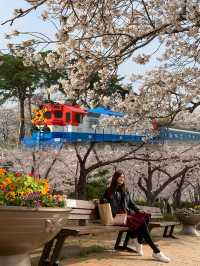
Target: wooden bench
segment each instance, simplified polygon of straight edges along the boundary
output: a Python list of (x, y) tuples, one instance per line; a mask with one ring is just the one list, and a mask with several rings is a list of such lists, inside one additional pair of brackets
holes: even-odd
[(140, 206), (140, 209), (145, 210), (143, 211), (151, 213), (151, 220), (149, 224), (149, 226), (150, 232), (153, 228), (157, 228), (159, 227), (164, 228), (163, 237), (167, 237), (176, 238), (173, 234), (175, 226), (180, 224), (179, 222), (175, 221), (164, 221), (164, 218), (162, 213), (161, 212), (160, 208), (154, 207), (144, 206)]
[[(127, 246), (130, 238), (128, 231), (128, 227), (122, 226), (105, 226), (100, 224), (97, 207), (95, 203), (91, 201), (75, 200), (71, 200), (71, 206), (69, 206), (72, 210), (69, 215), (68, 219), (73, 221), (78, 222), (77, 225), (67, 226), (63, 227), (59, 233), (51, 240), (46, 244), (43, 250), (38, 266), (55, 266), (59, 265), (59, 261), (58, 261), (61, 250), (64, 244), (65, 239), (70, 236), (93, 235), (104, 233), (118, 232), (118, 234), (114, 247), (117, 250), (123, 250), (134, 251)], [(177, 223), (161, 222), (150, 222), (150, 230), (154, 227), (164, 226), (165, 228), (164, 237), (168, 236), (172, 237), (173, 229)], [(158, 208), (153, 208), (147, 207), (143, 209), (151, 213), (153, 219), (161, 218), (161, 213), (159, 213)], [(127, 233), (125, 239), (122, 245), (120, 245), (122, 239), (123, 233)], [(166, 235), (168, 226), (172, 226), (169, 235)]]
[[(97, 207), (95, 203), (91, 201), (75, 200), (71, 200), (71, 206), (69, 206), (72, 210), (69, 215), (68, 219), (79, 223), (74, 226), (67, 226), (62, 228), (61, 230), (51, 241), (47, 242), (44, 248), (38, 266), (55, 266), (59, 265), (59, 261), (58, 261), (61, 250), (65, 240), (69, 236), (73, 236), (90, 235), (88, 234), (94, 235), (103, 233), (118, 232), (127, 232), (128, 227), (120, 226), (105, 226), (100, 224)], [(115, 249), (120, 249), (121, 234), (118, 235), (115, 245)]]

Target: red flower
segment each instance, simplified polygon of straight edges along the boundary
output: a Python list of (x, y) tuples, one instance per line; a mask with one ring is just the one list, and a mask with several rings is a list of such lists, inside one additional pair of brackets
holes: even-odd
[(15, 177), (20, 177), (22, 174), (18, 172), (15, 172)]

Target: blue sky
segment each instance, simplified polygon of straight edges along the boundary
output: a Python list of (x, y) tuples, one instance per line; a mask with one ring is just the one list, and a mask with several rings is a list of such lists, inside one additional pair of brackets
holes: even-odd
[[(8, 24), (4, 25), (5, 26), (0, 26), (0, 49), (6, 49), (6, 43), (9, 41), (4, 39), (5, 33), (8, 33), (15, 29), (16, 29), (22, 32), (32, 31), (36, 31), (47, 34), (49, 36), (53, 36), (54, 32), (53, 27), (49, 22), (45, 22), (41, 21), (39, 17), (41, 12), (41, 8), (24, 17), (15, 21), (12, 27)], [(12, 17), (13, 9), (16, 8), (20, 8), (24, 9), (31, 6), (23, 0), (0, 0), (0, 24), (6, 20)], [(145, 72), (143, 71), (153, 68), (157, 63), (154, 57), (152, 62), (144, 66), (138, 65), (133, 63), (131, 59), (128, 60), (119, 67), (119, 74), (126, 77), (125, 81), (128, 82), (128, 77), (131, 73), (140, 74)], [(155, 42), (145, 49), (144, 48), (144, 52), (149, 52), (149, 50), (155, 50), (158, 44), (159, 43)]]
[[(11, 27), (8, 22), (6, 25), (0, 26), (0, 49), (4, 49), (6, 48), (6, 44), (8, 41), (4, 39), (5, 33), (8, 33), (15, 29), (16, 29), (22, 32), (30, 32), (35, 31), (45, 33), (50, 36), (52, 36), (53, 35), (52, 26), (49, 22), (45, 22), (41, 21), (39, 17), (41, 12), (41, 8), (37, 10), (32, 12), (26, 16), (17, 20), (14, 22), (12, 27)], [(29, 7), (31, 7), (23, 0), (0, 0), (0, 24), (6, 20), (13, 17), (12, 16), (14, 8), (20, 8), (25, 9)]]

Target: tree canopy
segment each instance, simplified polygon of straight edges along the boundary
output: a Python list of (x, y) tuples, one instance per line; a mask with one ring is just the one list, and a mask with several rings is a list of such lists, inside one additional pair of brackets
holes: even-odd
[[(44, 36), (24, 41), (21, 45), (21, 51), (25, 50), (26, 58), (29, 62), (42, 61), (27, 48), (31, 46), (46, 45), (52, 42), (55, 46), (54, 53), (49, 53), (45, 60), (52, 69), (64, 68), (68, 70), (68, 80), (64, 79), (60, 81), (62, 87), (66, 94), (75, 97), (90, 91), (90, 83), (88, 77), (95, 72), (99, 72), (102, 88), (107, 89), (105, 85), (122, 62), (131, 57), (137, 64), (145, 64), (151, 60), (151, 51), (144, 53), (141, 48), (147, 46), (154, 41), (155, 51), (162, 47), (161, 63), (158, 67), (142, 76), (135, 76), (133, 80), (140, 81), (140, 85), (135, 86), (135, 90), (130, 92), (126, 99), (120, 96), (111, 95), (109, 99), (111, 105), (121, 109), (129, 115), (129, 121), (135, 122), (154, 117), (170, 117), (172, 121), (181, 110), (187, 110), (191, 112), (200, 105), (199, 86), (199, 22), (200, 4), (198, 0), (193, 1), (185, 0), (178, 1), (148, 0), (106, 0), (102, 1), (88, 0), (83, 1), (49, 0), (26, 0), (31, 5), (27, 10), (15, 9), (15, 17), (5, 22), (14, 23), (19, 18), (42, 6), (43, 10), (41, 16), (44, 21), (50, 20), (57, 24), (57, 31), (54, 39)], [(72, 66), (69, 61), (75, 58), (78, 60)], [(10, 35), (16, 36), (21, 33), (17, 30)], [(102, 105), (104, 102), (104, 97), (102, 97)], [(90, 94), (90, 98), (96, 97)], [(11, 43), (10, 47), (14, 47)]]

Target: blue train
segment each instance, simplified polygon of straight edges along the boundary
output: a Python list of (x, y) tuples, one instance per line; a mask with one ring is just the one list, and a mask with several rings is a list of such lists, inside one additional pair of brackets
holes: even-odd
[(145, 141), (152, 144), (161, 143), (165, 141), (185, 141), (200, 142), (200, 132), (164, 127), (160, 128), (153, 133), (154, 137), (152, 136), (152, 132), (144, 131), (128, 133), (125, 131), (121, 131), (114, 127), (101, 127), (99, 124), (99, 120), (100, 116), (107, 116), (122, 117), (124, 113), (114, 112), (112, 110), (102, 107), (86, 110), (81, 109), (79, 106), (74, 106), (67, 104), (49, 103), (42, 105), (32, 122), (35, 129), (30, 137), (25, 137), (22, 141), (22, 145), (29, 148), (39, 147), (37, 148), (54, 147), (58, 147), (67, 141), (67, 143), (107, 142), (141, 142)]

